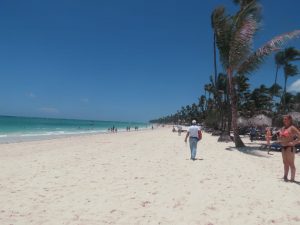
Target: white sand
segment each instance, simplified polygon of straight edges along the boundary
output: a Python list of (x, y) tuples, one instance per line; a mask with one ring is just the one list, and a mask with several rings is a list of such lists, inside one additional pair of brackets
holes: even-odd
[[(283, 171), (280, 152), (270, 156), (265, 152), (255, 151), (256, 147), (252, 143), (247, 143), (254, 148), (248, 154), (234, 150), (224, 150), (233, 146), (233, 143), (217, 143), (217, 138), (204, 133), (203, 140), (198, 147), (198, 156), (204, 160), (190, 161), (189, 148), (184, 142), (184, 134), (180, 137), (168, 128), (164, 129), (125, 133), (95, 135), (51, 140), (0, 145), (0, 225), (90, 225), (113, 224), (135, 225), (154, 224), (190, 225), (197, 224), (221, 224), (225, 225), (244, 224), (300, 224), (300, 184), (282, 182)], [(296, 157), (296, 167), (300, 170), (299, 153)], [(296, 180), (300, 180), (300, 172), (296, 173)]]

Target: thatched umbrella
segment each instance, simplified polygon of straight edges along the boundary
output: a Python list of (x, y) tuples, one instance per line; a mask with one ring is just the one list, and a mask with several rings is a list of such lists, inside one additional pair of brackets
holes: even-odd
[(272, 120), (271, 118), (266, 116), (262, 114), (258, 114), (260, 115), (253, 116), (253, 117), (249, 119), (249, 125), (261, 127), (265, 127), (272, 126)]
[(300, 112), (294, 112), (296, 111), (288, 113), (288, 114), (292, 116), (293, 120), (295, 123), (296, 124), (298, 124), (299, 126), (300, 122)]

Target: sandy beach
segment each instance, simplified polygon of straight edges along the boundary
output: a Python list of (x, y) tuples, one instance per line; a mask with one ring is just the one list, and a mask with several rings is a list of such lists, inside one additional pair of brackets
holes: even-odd
[[(236, 150), (233, 143), (218, 143), (217, 138), (205, 133), (198, 147), (198, 156), (202, 160), (190, 161), (189, 146), (184, 143), (184, 133), (180, 137), (169, 128), (161, 128), (153, 130), (70, 137), (59, 139), (6, 144), (0, 144), (0, 225), (88, 225), (113, 224), (135, 225), (152, 224), (208, 225), (217, 224), (300, 224), (300, 184), (285, 182), (281, 179), (283, 174), (281, 153), (276, 152), (269, 156), (265, 151), (258, 151), (258, 143), (249, 143), (248, 138), (244, 139), (249, 148), (243, 152)], [(296, 180), (300, 181), (300, 159), (298, 154), (295, 161), (297, 169)]]

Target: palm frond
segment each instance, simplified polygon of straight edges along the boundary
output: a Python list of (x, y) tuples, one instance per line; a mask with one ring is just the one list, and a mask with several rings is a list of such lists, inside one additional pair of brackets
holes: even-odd
[(298, 38), (300, 35), (300, 30), (296, 30), (294, 31), (283, 34), (277, 36), (268, 42), (263, 46), (256, 51), (251, 55), (241, 64), (237, 70), (238, 75), (239, 74), (249, 74), (257, 69), (258, 69), (259, 65), (263, 62), (265, 57), (276, 51), (280, 50), (283, 44), (289, 40), (291, 39)]
[(297, 66), (295, 65), (293, 65), (289, 63), (287, 63), (284, 67), (284, 73), (286, 77), (291, 77), (299, 74), (299, 71)]
[(243, 22), (245, 18), (249, 15), (252, 15), (258, 21), (256, 22), (260, 22), (261, 18), (261, 11), (262, 7), (261, 4), (259, 4), (257, 0), (249, 0), (247, 1), (243, 1), (246, 3), (241, 3), (242, 5), (241, 9), (236, 13), (234, 21), (235, 21), (235, 27), (239, 28), (239, 24)]
[(214, 30), (214, 32), (216, 36), (216, 44), (219, 50), (219, 53), (222, 64), (224, 68), (227, 68), (228, 66), (229, 45), (231, 37), (232, 21), (232, 17), (228, 16), (225, 11), (225, 8), (221, 6), (215, 9), (212, 14), (212, 26)]
[(253, 41), (255, 34), (259, 28), (260, 14), (261, 9), (260, 5), (253, 1), (238, 12), (234, 18), (233, 33), (232, 38), (230, 43), (229, 64), (232, 69), (238, 68), (241, 62), (242, 62), (248, 58), (252, 51), (253, 45)]
[(297, 60), (297, 57), (300, 56), (300, 51), (296, 49), (293, 47), (288, 47), (290, 48), (286, 48), (284, 51), (285, 57), (287, 61), (292, 61)]
[(222, 19), (220, 18), (224, 17), (225, 13), (225, 8), (224, 6), (220, 6), (216, 8), (215, 8), (212, 13), (211, 16), (211, 26), (214, 30), (216, 27), (215, 28), (216, 24), (217, 23)]
[(233, 3), (237, 5), (240, 5), (242, 9), (244, 7), (245, 7), (249, 4), (253, 2), (257, 2), (259, 0), (233, 0)]
[(280, 51), (276, 53), (275, 56), (275, 63), (279, 66), (280, 66), (284, 65), (285, 61), (285, 53), (284, 51)]
[(252, 51), (253, 42), (253, 38), (257, 30), (257, 23), (254, 17), (253, 17), (249, 15), (247, 19), (243, 21), (243, 23), (239, 29), (235, 31), (230, 44), (229, 60), (229, 64), (230, 66), (233, 70), (237, 68), (240, 64), (242, 62), (248, 58)]

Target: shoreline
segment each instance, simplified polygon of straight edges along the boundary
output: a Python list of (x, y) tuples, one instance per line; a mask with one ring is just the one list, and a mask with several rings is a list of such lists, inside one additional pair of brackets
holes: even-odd
[(149, 125), (148, 123), (136, 122), (111, 121), (91, 120), (47, 118), (29, 117), (7, 116), (0, 116), (0, 143), (6, 143), (21, 142), (35, 140), (44, 140), (53, 139), (70, 136), (74, 136), (90, 134), (99, 134), (109, 132), (109, 129), (118, 129), (118, 131), (124, 131), (128, 127), (138, 127), (141, 129), (146, 129)]
[[(15, 134), (6, 134), (0, 135), (0, 145), (3, 144), (18, 143), (36, 141), (50, 140), (57, 139), (72, 137), (93, 135), (110, 134), (114, 134), (126, 132), (138, 132), (134, 130), (128, 131), (125, 130), (127, 129), (119, 129), (118, 132), (113, 132), (105, 130), (93, 131), (89, 131), (87, 130), (86, 132), (82, 131), (81, 132), (65, 133), (44, 134), (34, 134), (36, 133), (22, 134), (17, 135)], [(151, 130), (151, 128), (139, 128), (138, 131), (149, 130)]]

